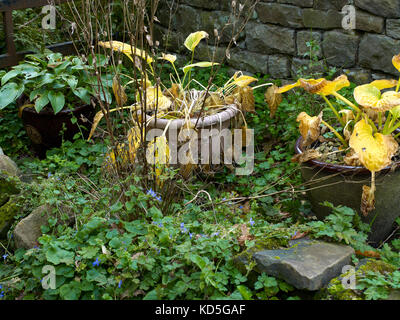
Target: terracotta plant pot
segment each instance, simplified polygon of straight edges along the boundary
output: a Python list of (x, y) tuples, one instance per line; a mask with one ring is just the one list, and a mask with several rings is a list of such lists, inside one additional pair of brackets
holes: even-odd
[[(79, 128), (78, 125), (86, 128), (88, 130), (82, 130), (83, 134), (87, 136), (89, 134), (95, 111), (92, 105), (77, 106), (74, 110), (63, 110), (56, 114), (51, 110), (46, 110), (44, 109), (38, 114), (34, 108), (24, 108), (22, 112), (22, 120), (28, 135), (32, 142), (35, 151), (39, 157), (44, 158), (47, 150), (52, 148), (61, 146), (62, 139), (72, 141), (75, 134), (79, 132)], [(78, 121), (74, 125), (71, 121), (72, 115), (76, 117)], [(90, 121), (85, 122), (82, 120), (82, 116)]]
[[(388, 237), (393, 230), (395, 221), (400, 215), (400, 170), (398, 170), (400, 162), (396, 162), (392, 167), (388, 167), (377, 173), (376, 184), (377, 189), (375, 194), (376, 202), (375, 209), (365, 218), (360, 212), (362, 189), (362, 185), (370, 185), (371, 174), (366, 168), (343, 165), (331, 164), (316, 160), (311, 160), (301, 165), (301, 172), (303, 180), (307, 182), (314, 181), (306, 187), (313, 190), (306, 191), (308, 198), (311, 203), (313, 213), (321, 220), (331, 213), (331, 209), (322, 205), (322, 202), (327, 201), (336, 206), (340, 205), (349, 207), (357, 211), (364, 222), (371, 225), (371, 232), (368, 239), (372, 245), (377, 245)], [(300, 136), (295, 146), (295, 151), (298, 155), (303, 152), (302, 145), (303, 140)]]
[[(197, 122), (197, 118), (192, 118), (191, 121), (196, 126), (199, 144), (198, 143), (199, 161), (201, 161), (201, 134), (207, 130), (216, 129), (215, 134), (220, 132), (224, 129), (230, 129), (233, 120), (239, 112), (238, 107), (232, 105), (227, 107), (227, 109), (219, 113), (201, 118)], [(167, 134), (166, 135), (170, 149), (178, 148), (179, 144), (178, 139), (179, 132), (185, 123), (184, 119), (167, 120), (167, 119), (153, 119), (148, 122), (148, 128), (160, 129), (160, 130), (164, 131), (168, 124)], [(210, 160), (214, 145), (212, 142), (212, 137), (209, 138), (210, 152)], [(175, 159), (176, 154), (171, 153), (171, 159)], [(223, 143), (223, 139), (219, 139), (218, 142)], [(202, 161), (201, 164), (205, 164)]]

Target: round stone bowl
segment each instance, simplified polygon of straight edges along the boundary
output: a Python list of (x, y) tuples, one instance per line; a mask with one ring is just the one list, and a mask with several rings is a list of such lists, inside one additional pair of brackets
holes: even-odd
[[(322, 220), (328, 215), (332, 213), (330, 208), (324, 206), (320, 203), (327, 201), (336, 206), (342, 205), (353, 209), (358, 212), (363, 221), (371, 225), (371, 231), (368, 239), (372, 246), (376, 246), (390, 235), (394, 228), (395, 221), (400, 215), (400, 161), (396, 162), (382, 170), (376, 175), (375, 210), (371, 211), (366, 218), (360, 212), (362, 192), (362, 185), (370, 185), (371, 179), (371, 175), (370, 171), (363, 167), (331, 164), (317, 160), (311, 160), (301, 165), (301, 174), (304, 181), (308, 183), (307, 188), (307, 196), (312, 206), (312, 211), (318, 218)], [(300, 154), (304, 151), (302, 147), (303, 139), (301, 136), (297, 141), (295, 147), (296, 154)]]

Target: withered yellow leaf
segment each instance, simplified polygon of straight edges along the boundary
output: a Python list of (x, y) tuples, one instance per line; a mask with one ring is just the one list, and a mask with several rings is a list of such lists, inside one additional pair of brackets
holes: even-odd
[(373, 130), (369, 123), (364, 118), (355, 125), (354, 130), (349, 143), (350, 147), (355, 151), (358, 156), (360, 161), (366, 168), (372, 172), (377, 172), (391, 164), (393, 155), (398, 151), (398, 144), (391, 135), (383, 135), (379, 133), (373, 134)]
[(265, 93), (265, 100), (269, 107), (270, 111), (270, 118), (274, 118), (277, 109), (280, 104), (281, 104), (282, 100), (282, 94), (277, 92), (279, 88), (275, 85), (270, 86)]
[(364, 185), (363, 188), (362, 198), (361, 203), (361, 211), (364, 216), (368, 216), (369, 212), (373, 211), (375, 208), (375, 191), (373, 187), (372, 188), (368, 186)]
[(258, 79), (250, 76), (242, 75), (238, 77), (236, 72), (234, 76), (234, 81), (231, 83), (235, 85), (243, 88), (248, 86), (252, 83), (258, 81)]
[(399, 55), (395, 55), (392, 60), (392, 62), (395, 67), (399, 72), (400, 70), (400, 53)]
[(371, 84), (367, 84), (356, 87), (354, 91), (354, 97), (357, 103), (365, 108), (370, 108), (376, 111), (381, 112), (387, 111), (399, 105), (400, 105), (400, 93), (393, 91), (389, 91), (382, 94), (378, 87)]
[(315, 141), (317, 140), (320, 135), (320, 125), (322, 121), (322, 117), (323, 113), (322, 112), (317, 116), (313, 117), (309, 116), (306, 112), (302, 112), (298, 115), (297, 120), (297, 122), (300, 122), (299, 127), (300, 132), (303, 138), (303, 146), (306, 147), (310, 145)]
[(113, 79), (112, 87), (115, 98), (118, 106), (121, 107), (126, 103), (128, 99), (124, 89), (121, 85), (119, 79), (117, 75), (115, 75)]
[(149, 64), (150, 64), (154, 61), (145, 51), (125, 43), (118, 41), (110, 41), (106, 42), (98, 42), (99, 46), (101, 46), (105, 48), (113, 49), (115, 51), (121, 52), (128, 56), (133, 62), (132, 54), (144, 60)]
[(329, 81), (323, 78), (317, 79), (305, 79), (301, 78), (294, 84), (287, 85), (283, 87), (279, 88), (278, 93), (283, 93), (292, 89), (296, 87), (301, 87), (310, 93), (322, 95), (327, 96), (332, 94), (340, 90), (345, 87), (349, 86), (350, 84), (346, 75), (342, 75), (331, 81)]
[(311, 160), (320, 158), (322, 156), (320, 152), (314, 149), (309, 149), (304, 152), (296, 155), (292, 157), (291, 162), (303, 163)]

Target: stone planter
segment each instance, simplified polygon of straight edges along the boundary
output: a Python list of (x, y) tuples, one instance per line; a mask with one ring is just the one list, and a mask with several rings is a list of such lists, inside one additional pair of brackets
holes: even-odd
[[(375, 210), (371, 212), (365, 218), (360, 212), (362, 189), (362, 185), (370, 185), (371, 174), (366, 168), (342, 165), (331, 164), (316, 160), (311, 160), (301, 165), (301, 172), (303, 180), (307, 182), (315, 181), (306, 187), (313, 190), (307, 191), (307, 195), (311, 203), (313, 213), (321, 220), (332, 212), (329, 208), (321, 205), (322, 202), (327, 201), (336, 206), (341, 205), (349, 207), (357, 211), (362, 219), (366, 223), (371, 224), (371, 232), (368, 239), (372, 245), (377, 245), (388, 237), (393, 230), (395, 221), (400, 215), (400, 170), (398, 170), (400, 162), (396, 162), (393, 167), (388, 167), (377, 173), (376, 182), (376, 191), (375, 195), (376, 201)], [(295, 148), (296, 155), (302, 153), (302, 145), (303, 140), (301, 136), (297, 141)]]
[[(231, 128), (234, 121), (239, 112), (237, 105), (230, 105), (223, 111), (216, 114), (200, 118), (197, 122), (197, 118), (190, 118), (194, 126), (197, 123), (196, 129), (198, 136), (198, 141), (199, 161), (201, 161), (202, 153), (201, 155), (202, 143), (201, 138), (202, 134), (206, 135), (209, 131), (208, 130), (217, 129), (212, 133), (214, 135), (209, 137), (210, 155), (210, 159), (213, 152), (217, 146), (213, 140), (216, 136), (216, 142), (220, 145), (222, 151), (223, 149), (224, 138), (218, 137), (222, 130)], [(173, 120), (163, 119), (151, 119), (147, 117), (148, 128), (153, 129), (159, 129), (160, 133), (167, 128), (166, 136), (170, 147), (170, 156), (172, 161), (176, 160), (176, 154), (172, 151), (178, 149), (180, 145), (178, 138), (180, 132), (185, 123), (185, 119), (177, 119)], [(172, 164), (176, 164), (174, 161)], [(206, 163), (200, 162), (202, 164)], [(232, 141), (233, 143), (233, 136)]]

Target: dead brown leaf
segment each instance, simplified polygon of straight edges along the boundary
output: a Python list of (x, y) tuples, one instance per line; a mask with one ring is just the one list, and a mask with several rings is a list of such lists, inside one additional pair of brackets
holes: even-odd
[(315, 159), (319, 158), (322, 156), (320, 152), (314, 149), (310, 149), (300, 154), (298, 154), (292, 157), (291, 161), (293, 162), (302, 163)]
[(368, 186), (363, 185), (363, 191), (361, 203), (361, 211), (364, 216), (368, 216), (369, 212), (373, 211), (375, 208), (375, 196), (374, 189)]
[(279, 88), (275, 85), (269, 87), (267, 91), (265, 93), (265, 100), (269, 107), (270, 111), (270, 118), (274, 118), (277, 109), (280, 104), (281, 104), (282, 100), (282, 94), (281, 94), (277, 92)]
[(244, 246), (246, 241), (254, 240), (254, 236), (250, 235), (249, 228), (246, 224), (242, 224), (239, 226), (240, 230), (240, 235), (238, 238), (238, 242), (240, 246)]

